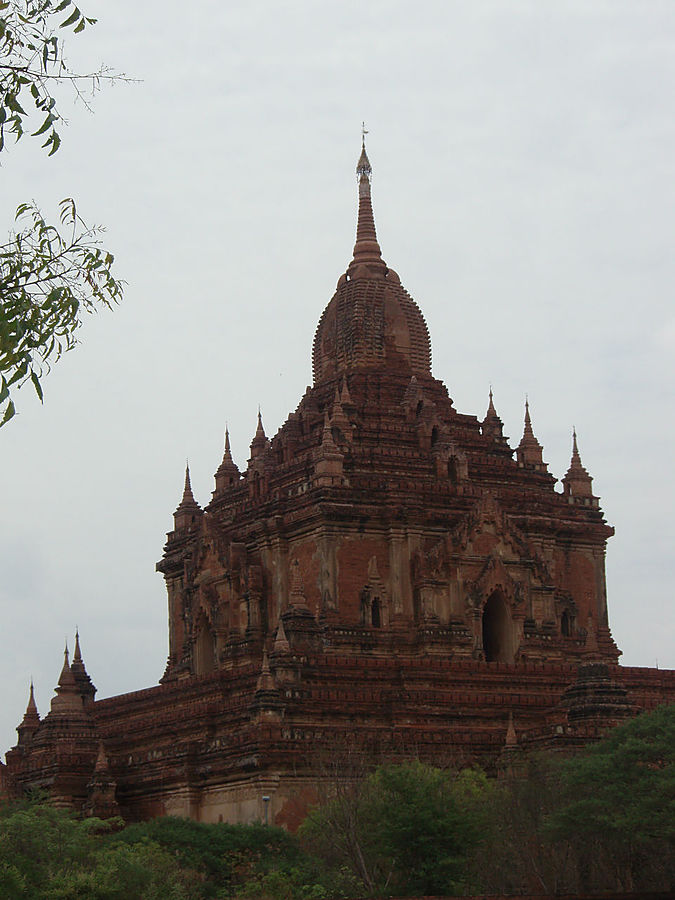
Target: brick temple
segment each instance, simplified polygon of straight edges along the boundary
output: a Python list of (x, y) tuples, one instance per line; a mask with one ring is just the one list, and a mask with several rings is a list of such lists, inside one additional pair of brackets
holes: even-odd
[(274, 437), (267, 439), (260, 414), (245, 471), (232, 460), (228, 433), (211, 500), (203, 509), (192, 495), (189, 474), (158, 569), (166, 580), (169, 611), (169, 654), (165, 674), (155, 688), (97, 701), (77, 639), (72, 662), (67, 654), (49, 713), (40, 719), (32, 692), (15, 746), (0, 769), (0, 790), (9, 793), (42, 786), (60, 803), (100, 815), (120, 812), (131, 819), (163, 814), (187, 815), (204, 821), (268, 821), (294, 828), (314, 798), (330, 763), (356, 751), (365, 759), (404, 759), (414, 755), (445, 766), (479, 760), (493, 772), (527, 748), (578, 748), (628, 716), (675, 698), (675, 671), (623, 668), (608, 624), (604, 550), (613, 530), (605, 521), (573, 434), (570, 466), (557, 490), (525, 404), (524, 432), (515, 451), (509, 444), (491, 394), (484, 418), (457, 412), (444, 384), (431, 375), (431, 340), (420, 309), (382, 257), (371, 207), (371, 166), (363, 146), (358, 163), (358, 224), (353, 255), (318, 323), (313, 346), (313, 383)]

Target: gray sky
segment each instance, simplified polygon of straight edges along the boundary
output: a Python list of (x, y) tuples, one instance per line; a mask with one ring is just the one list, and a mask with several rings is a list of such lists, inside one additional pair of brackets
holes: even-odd
[(675, 667), (672, 591), (675, 314), (673, 310), (675, 207), (675, 3), (649, 0), (598, 2), (351, 2), (196, 0), (190, 4), (82, 1), (84, 13), (100, 16), (96, 28), (67, 40), (69, 60), (82, 70), (103, 62), (142, 80), (97, 94), (94, 115), (74, 104), (61, 150), (49, 161), (29, 137), (3, 157), (0, 175), (6, 228), (18, 203), (33, 198), (54, 217), (59, 198), (74, 195), (85, 220), (107, 224), (107, 242), (128, 285), (123, 306), (87, 320), (78, 349), (66, 355), (45, 380), (44, 408), (27, 387), (17, 396), (20, 415), (0, 433), (4, 485), (0, 535), (0, 612), (4, 626), (0, 752), (13, 745), (33, 675), (40, 714), (46, 714), (62, 661), (63, 640), (79, 625), (85, 662), (102, 697), (155, 684), (168, 653), (164, 579), (153, 571), (180, 496), (186, 456), (197, 500), (208, 503), (228, 421), (235, 460), (244, 468), (260, 404), (268, 437), (274, 435), (311, 381), (311, 341), (318, 320), (350, 258), (355, 233), (356, 177), (361, 120), (366, 119), (376, 221), (384, 256), (425, 313), (432, 339), (434, 375), (446, 383), (459, 411), (484, 416), (490, 382), (512, 447), (520, 441), (525, 392), (550, 471), (560, 479), (569, 465), (572, 424), (608, 521), (618, 529), (607, 556), (610, 621), (625, 664)]

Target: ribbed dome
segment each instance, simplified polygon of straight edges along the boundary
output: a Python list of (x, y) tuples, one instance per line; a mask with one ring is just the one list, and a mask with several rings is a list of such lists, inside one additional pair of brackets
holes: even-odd
[(429, 375), (431, 368), (431, 351), (429, 334), (423, 315), (414, 301), (402, 286), (396, 273), (387, 267), (382, 257), (376, 234), (372, 209), (370, 187), (371, 167), (363, 145), (357, 168), (359, 179), (359, 209), (356, 241), (353, 258), (345, 274), (339, 280), (336, 292), (321, 316), (315, 335), (313, 349), (313, 375), (315, 384), (357, 369), (382, 368), (419, 375)]

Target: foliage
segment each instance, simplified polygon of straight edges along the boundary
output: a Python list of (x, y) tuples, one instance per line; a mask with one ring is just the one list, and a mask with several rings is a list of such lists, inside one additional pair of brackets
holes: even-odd
[(69, 84), (82, 96), (82, 87), (86, 84), (92, 91), (97, 89), (101, 81), (120, 77), (106, 68), (84, 75), (72, 71), (63, 55), (62, 29), (71, 29), (76, 34), (83, 32), (87, 25), (94, 25), (97, 19), (85, 17), (72, 0), (0, 0), (0, 151), (4, 150), (7, 133), (13, 134), (17, 141), (24, 135), (30, 116), (38, 116), (37, 129), (31, 134), (45, 140), (42, 146), (49, 149), (49, 155), (54, 155), (62, 141), (56, 128), (63, 119), (58, 108), (54, 90), (58, 85)]
[(299, 850), (293, 837), (282, 829), (255, 824), (250, 825), (205, 824), (174, 817), (163, 817), (149, 822), (130, 825), (119, 835), (119, 840), (132, 845), (149, 840), (161, 847), (182, 865), (198, 873), (203, 883), (201, 896), (214, 897), (222, 886), (243, 882), (251, 878), (258, 872), (263, 873), (281, 865), (290, 866), (298, 859)]
[[(552, 840), (568, 840), (575, 846), (580, 872), (592, 888), (601, 879), (615, 878), (611, 888), (626, 890), (668, 888), (675, 880), (675, 704), (640, 715), (612, 731), (598, 744), (566, 762), (562, 769), (562, 794), (560, 803), (548, 818), (547, 833)], [(609, 860), (603, 869), (598, 864)]]
[(68, 812), (38, 801), (29, 801), (3, 809), (0, 818), (0, 896), (7, 899), (40, 897), (44, 900), (124, 900), (131, 897), (141, 900), (195, 900), (198, 896), (193, 873), (181, 869), (175, 859), (165, 850), (149, 841), (129, 846), (118, 841), (111, 829), (115, 825), (95, 819), (79, 820)]
[(40, 379), (51, 361), (74, 346), (83, 311), (90, 312), (101, 306), (109, 308), (122, 297), (122, 283), (111, 274), (113, 256), (99, 245), (100, 229), (88, 227), (77, 214), (74, 200), (64, 200), (61, 205), (61, 225), (68, 231), (65, 235), (46, 221), (34, 205), (21, 205), (16, 216), (25, 224), (0, 250), (0, 374), (0, 404), (4, 404), (3, 424), (14, 415), (15, 407), (10, 395), (12, 388), (30, 379), (41, 400), (43, 395)]
[(450, 773), (416, 762), (399, 765), (382, 765), (361, 783), (339, 792), (331, 802), (311, 812), (300, 830), (301, 837), (308, 847), (335, 867), (347, 865), (368, 893), (408, 895), (452, 894), (460, 892), (465, 882), (470, 852), (480, 839), (482, 820), (481, 806), (475, 800), (489, 789), (487, 781), (476, 773), (465, 774), (458, 778)]
[(675, 705), (659, 707), (649, 714), (644, 713), (612, 731), (598, 745), (568, 761), (563, 768), (564, 805), (551, 820), (552, 833), (565, 835), (585, 835), (601, 833), (612, 841), (630, 841), (640, 844), (663, 838), (675, 846)]
[[(87, 226), (77, 213), (73, 199), (61, 201), (60, 228), (47, 222), (35, 204), (21, 204), (15, 217), (22, 225), (0, 248), (0, 426), (15, 415), (14, 390), (29, 380), (42, 401), (41, 379), (51, 363), (76, 344), (75, 333), (81, 324), (83, 313), (114, 305), (122, 297), (122, 282), (112, 275), (113, 255), (101, 246), (101, 228)], [(57, 127), (63, 122), (54, 91), (59, 85), (70, 84), (82, 98), (85, 83), (95, 90), (102, 80), (123, 77), (103, 69), (85, 76), (71, 71), (64, 57), (60, 29), (71, 29), (77, 34), (97, 20), (86, 17), (71, 0), (0, 0), (0, 153), (5, 147), (8, 133), (20, 140), (33, 117), (40, 116), (32, 135), (40, 138), (51, 157), (62, 143)]]
[(675, 790), (673, 761), (675, 754), (675, 706), (645, 713), (614, 730), (594, 746), (565, 760), (553, 754), (522, 755), (515, 775), (503, 780), (494, 795), (485, 837), (489, 853), (476, 855), (473, 875), (482, 891), (505, 893), (562, 893), (644, 891), (669, 890), (675, 881)]

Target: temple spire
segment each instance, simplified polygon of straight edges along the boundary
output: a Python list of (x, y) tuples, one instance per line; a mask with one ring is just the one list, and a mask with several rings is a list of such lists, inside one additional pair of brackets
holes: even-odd
[(73, 658), (73, 663), (82, 661), (81, 651), (79, 641), (79, 628), (76, 627), (75, 644), (75, 648)]
[(489, 392), (489, 403), (487, 412), (486, 416), (495, 416), (497, 415), (495, 407), (494, 408), (492, 385), (490, 385)]
[(177, 530), (187, 527), (195, 522), (197, 515), (202, 513), (201, 508), (195, 499), (191, 488), (189, 464), (186, 460), (184, 489), (181, 501), (174, 514), (174, 528)]
[(533, 432), (529, 407), (529, 401), (526, 395), (525, 404), (524, 431), (519, 445), (516, 452), (519, 466), (524, 467), (533, 468), (539, 471), (546, 471), (548, 465), (543, 462), (543, 449)]
[(366, 264), (371, 275), (378, 270), (384, 271), (386, 267), (381, 257), (381, 250), (377, 239), (371, 197), (371, 184), (372, 170), (365, 147), (365, 127), (362, 133), (362, 143), (361, 152), (356, 169), (359, 187), (359, 201), (356, 242), (354, 247), (352, 263), (348, 270), (351, 277), (356, 275), (359, 264)]
[(597, 499), (593, 497), (592, 486), (592, 478), (582, 463), (578, 448), (576, 429), (573, 427), (572, 455), (569, 469), (562, 480), (564, 495), (573, 500), (578, 500), (585, 504), (597, 505)]
[(254, 458), (262, 454), (266, 448), (268, 443), (264, 429), (262, 419), (260, 407), (258, 407), (257, 422), (256, 432), (250, 446), (251, 457)]
[(229, 430), (226, 424), (225, 435), (225, 442), (223, 459), (215, 475), (215, 487), (214, 496), (233, 486), (239, 482), (241, 475), (239, 470), (233, 460), (230, 445)]
[(55, 691), (56, 696), (52, 698), (49, 716), (58, 715), (80, 717), (84, 715), (83, 699), (79, 692), (75, 676), (70, 665), (67, 642), (64, 653), (64, 662)]
[(498, 445), (502, 445), (508, 448), (508, 440), (503, 434), (503, 423), (496, 411), (493, 400), (493, 394), (492, 387), (490, 384), (489, 395), (489, 402), (485, 417), (481, 425), (482, 434)]
[(34, 685), (33, 680), (31, 677), (30, 686), (29, 698), (26, 710), (25, 717), (31, 716), (39, 716), (34, 695)]
[(86, 670), (81, 653), (79, 639), (79, 630), (76, 629), (75, 648), (72, 662), (70, 668), (83, 702), (87, 706), (92, 705), (94, 701), (96, 692), (96, 688)]
[(582, 467), (582, 465), (577, 443), (577, 436), (575, 426), (573, 426), (573, 445), (572, 454), (571, 465), (577, 467)]
[(20, 746), (29, 743), (40, 723), (40, 717), (37, 708), (34, 696), (34, 687), (32, 678), (31, 678), (28, 704), (22, 722), (17, 726), (18, 742)]

